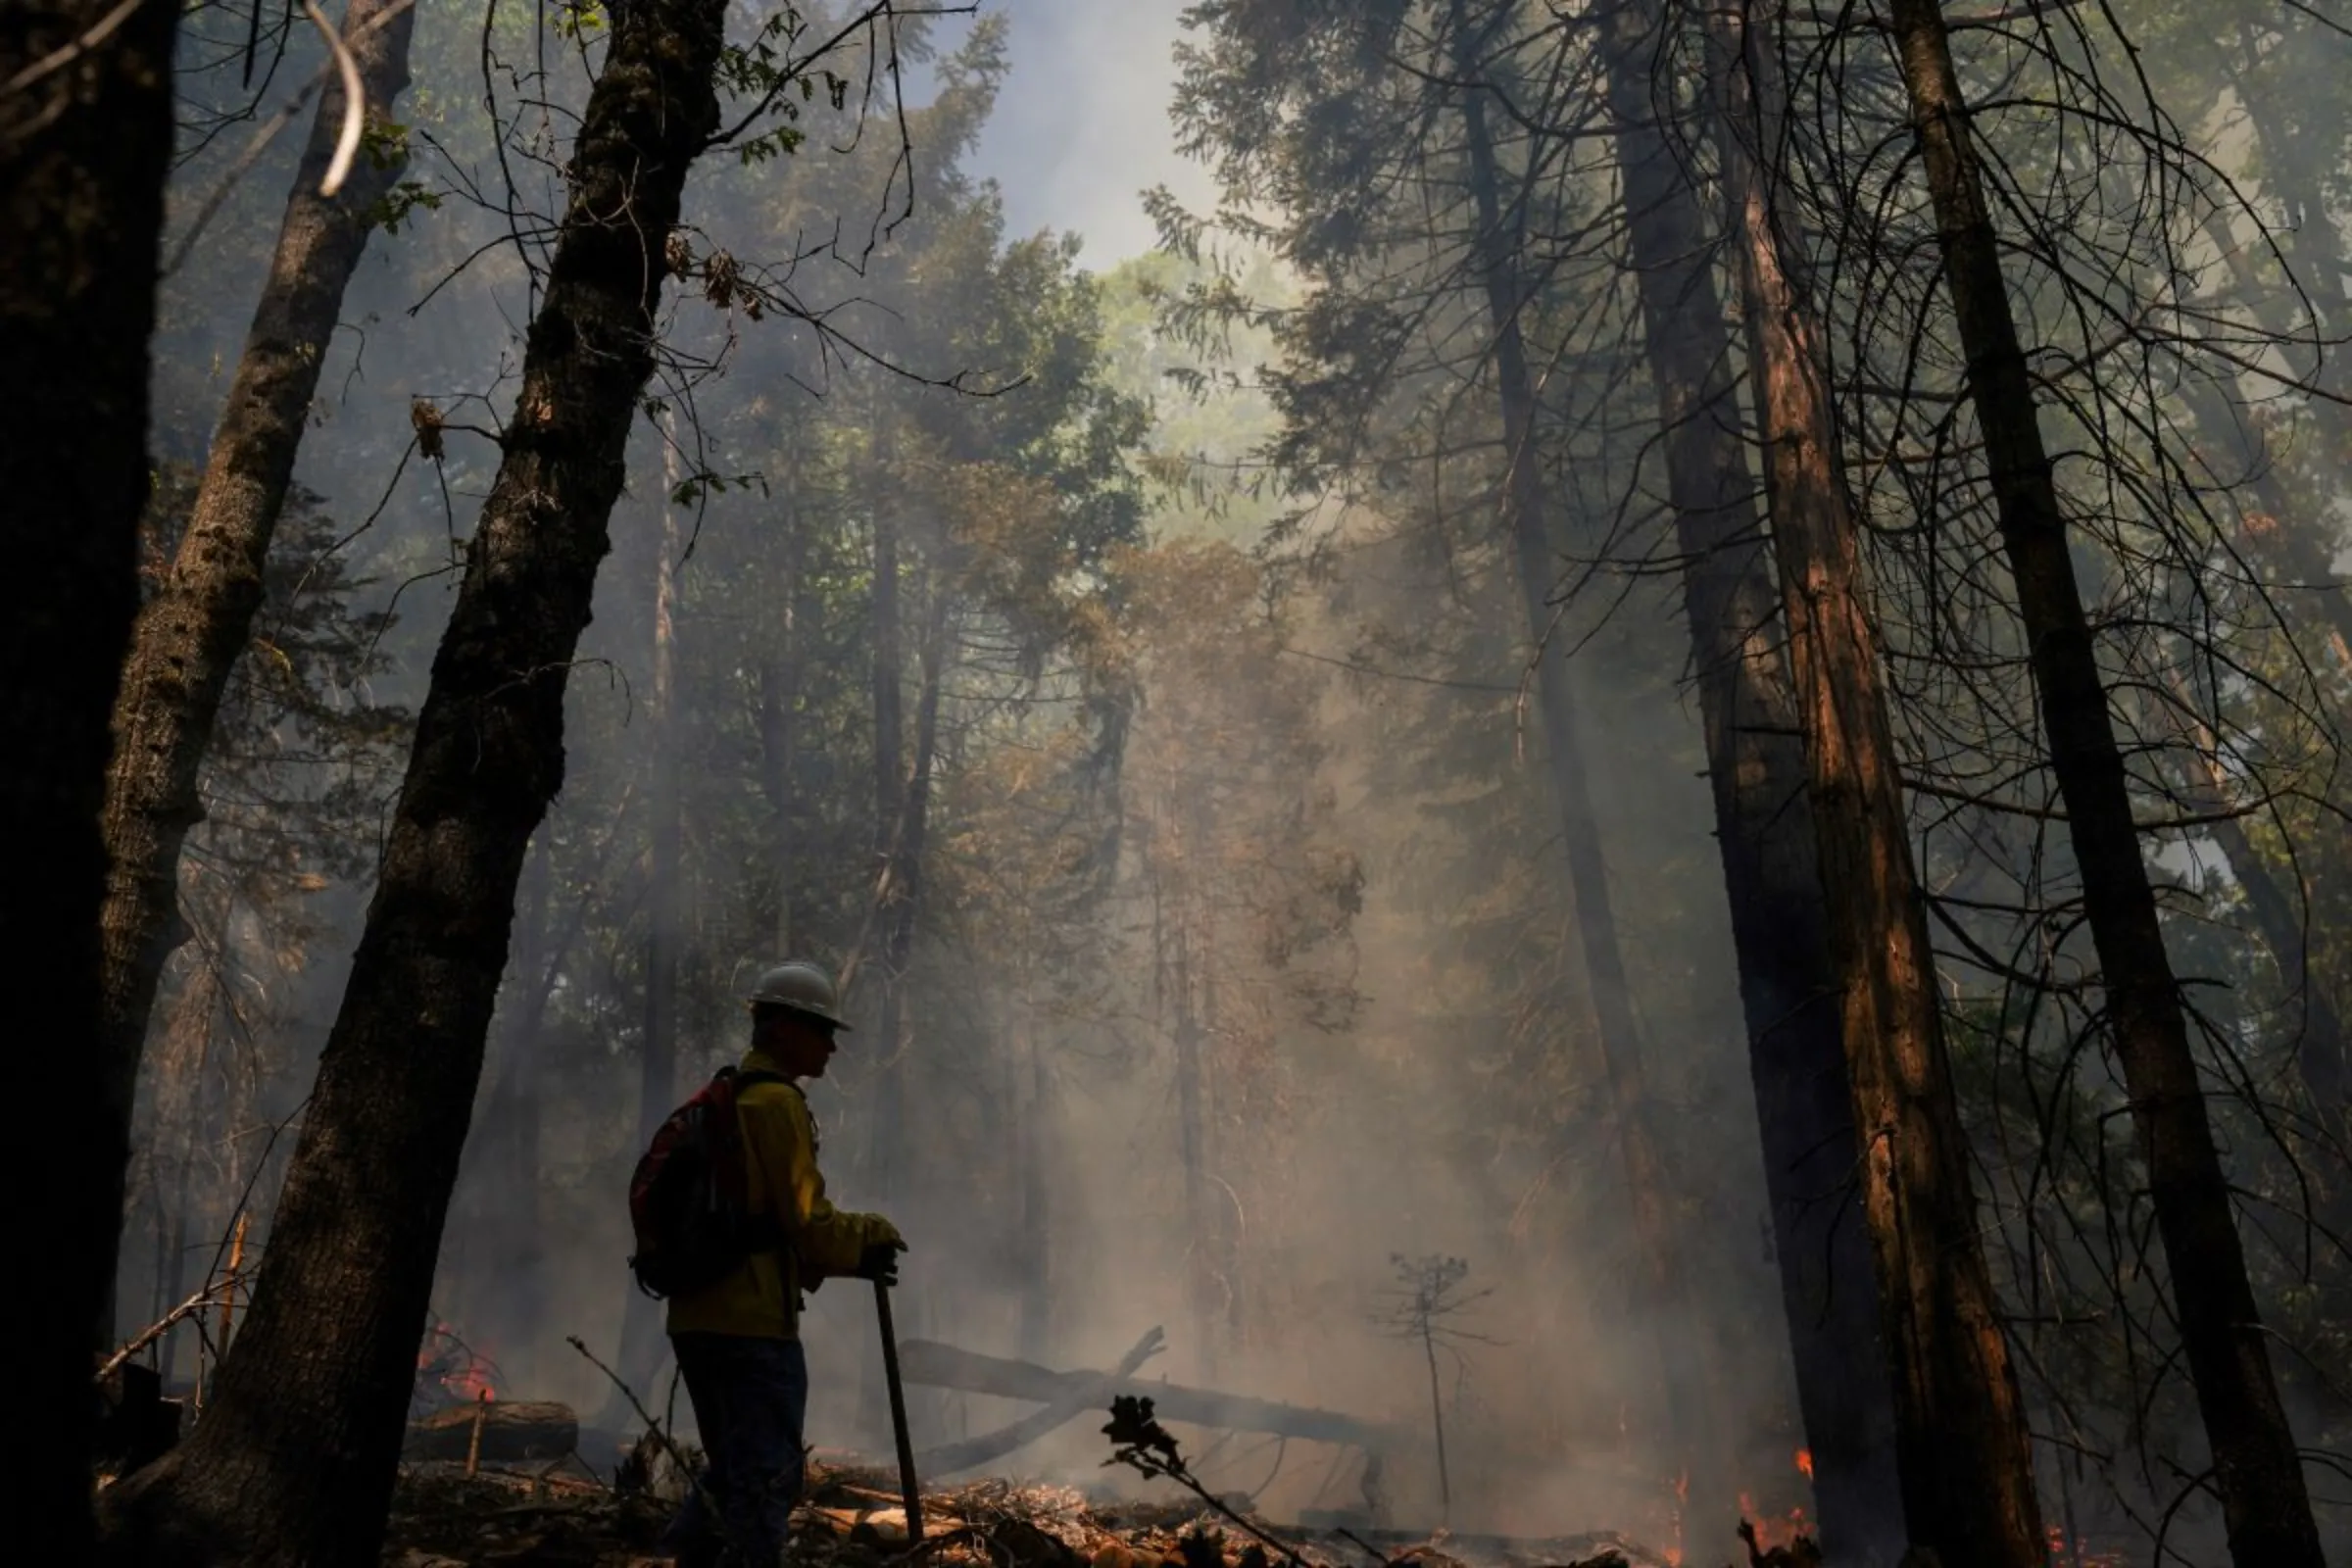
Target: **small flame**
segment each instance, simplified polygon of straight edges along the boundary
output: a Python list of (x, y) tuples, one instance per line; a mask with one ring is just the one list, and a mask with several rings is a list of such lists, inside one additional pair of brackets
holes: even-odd
[(493, 1402), (496, 1397), (496, 1391), (487, 1378), (476, 1369), (469, 1367), (443, 1378), (443, 1385), (453, 1396), (464, 1402)]
[(2124, 1568), (2127, 1554), (2116, 1550), (2097, 1550), (2083, 1538), (2078, 1538), (2070, 1545), (2065, 1533), (2059, 1526), (2045, 1526), (2050, 1561), (2065, 1568)]
[(1815, 1477), (1815, 1471), (1813, 1457), (1808, 1447), (1798, 1447), (1794, 1453), (1795, 1467), (1810, 1481)]
[(1811, 1537), (1812, 1527), (1802, 1507), (1791, 1507), (1785, 1516), (1769, 1517), (1762, 1515), (1751, 1494), (1743, 1493), (1740, 1494), (1740, 1516), (1754, 1529), (1758, 1550), (1792, 1546), (1799, 1536)]
[(467, 1347), (449, 1324), (437, 1322), (427, 1334), (416, 1357), (418, 1391), (431, 1390), (426, 1398), (469, 1403), (494, 1401), (497, 1396), (494, 1385), (495, 1363)]

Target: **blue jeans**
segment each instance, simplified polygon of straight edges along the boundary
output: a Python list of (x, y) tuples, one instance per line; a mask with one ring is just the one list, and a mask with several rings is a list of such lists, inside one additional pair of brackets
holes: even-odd
[[(662, 1539), (663, 1547), (677, 1554), (683, 1568), (723, 1562), (749, 1568), (774, 1568), (788, 1538), (790, 1514), (804, 1488), (804, 1432), (809, 1380), (803, 1348), (799, 1341), (686, 1332), (671, 1337), (677, 1360), (697, 1420), (709, 1468)], [(714, 1520), (704, 1494), (718, 1504)]]

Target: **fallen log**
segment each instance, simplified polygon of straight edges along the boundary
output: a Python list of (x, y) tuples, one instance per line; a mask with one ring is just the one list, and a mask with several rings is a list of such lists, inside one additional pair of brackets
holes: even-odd
[(1090, 1371), (1059, 1371), (1021, 1361), (988, 1356), (933, 1342), (917, 1340), (901, 1343), (902, 1375), (911, 1383), (1055, 1405), (1072, 1399), (1103, 1407), (1114, 1395), (1151, 1397), (1158, 1418), (1211, 1428), (1250, 1431), (1394, 1453), (1410, 1449), (1417, 1442), (1411, 1433), (1340, 1413), (1258, 1398)]
[[(568, 1405), (551, 1401), (494, 1400), (484, 1404), (465, 1403), (442, 1410), (409, 1424), (402, 1456), (413, 1461), (466, 1461), (470, 1452), (479, 1462), (494, 1463), (560, 1458), (576, 1448), (579, 1432), (576, 1415)], [(477, 1419), (479, 1423), (478, 1449), (474, 1445)]]
[(1080, 1385), (1049, 1401), (1043, 1408), (992, 1432), (934, 1447), (916, 1455), (915, 1466), (918, 1475), (942, 1477), (980, 1467), (1027, 1446), (1091, 1411), (1106, 1408), (1119, 1383), (1163, 1348), (1162, 1328), (1155, 1326), (1143, 1336), (1109, 1374), (1078, 1374)]

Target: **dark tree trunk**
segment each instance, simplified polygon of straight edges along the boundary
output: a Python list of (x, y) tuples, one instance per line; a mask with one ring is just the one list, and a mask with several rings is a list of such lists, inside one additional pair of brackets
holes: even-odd
[(717, 122), (713, 81), (724, 30), (720, 0), (643, 0), (627, 10), (588, 102), (569, 167), (572, 191), (527, 345), (517, 401), (422, 709), (377, 886), (285, 1183), (248, 1321), (206, 1416), (186, 1447), (110, 1494), (115, 1544), (153, 1562), (369, 1568), (380, 1545), (437, 1252), (508, 946), (515, 889), (527, 843), (563, 779), (563, 696), (604, 554), (631, 419), (653, 367), (653, 329), (686, 172)]
[(1732, 380), (1732, 353), (1697, 194), (1658, 122), (1655, 7), (1628, 7), (1606, 33), (1608, 96), (1650, 372), (1659, 398), (1666, 473), (1684, 565), (1685, 598), (1745, 1022), (1777, 1259), (1823, 1541), (1833, 1559), (1892, 1563), (1906, 1544), (1893, 1444), (1895, 1426), (1868, 1234), (1839, 1197), (1855, 1180), (1858, 1156), (1796, 701), (1774, 627), (1779, 603)]
[[(1703, 1352), (1705, 1315), (1695, 1300), (1671, 1184), (1645, 1087), (1644, 1044), (1620, 948), (1608, 871), (1586, 771), (1586, 747), (1565, 655), (1552, 645), (1550, 593), (1560, 573), (1549, 531), (1551, 504), (1539, 463), (1537, 404), (1519, 319), (1526, 303), (1482, 93), (1471, 90), (1461, 100), (1478, 231), (1477, 264), (1494, 333), (1494, 368), (1506, 450), (1505, 504), (1531, 641), (1543, 652), (1537, 694), (1562, 833), (1575, 926), (1592, 999), (1641, 1278), (1640, 1309), (1655, 1327), (1673, 1457), (1688, 1471), (1690, 1519), (1735, 1520), (1722, 1423), (1715, 1419), (1712, 1357)], [(1479, 64), (1462, 6), (1455, 5), (1457, 62), (1464, 76), (1475, 81)]]
[[(288, 200), (272, 261), (184, 534), (164, 583), (139, 612), (115, 704), (116, 739), (103, 820), (111, 862), (103, 919), (105, 1051), (110, 1072), (110, 1108), (127, 1131), (142, 1050), (162, 970), (186, 934), (177, 906), (178, 860), (185, 834), (202, 816), (198, 775), (224, 689), (264, 599), (264, 567), (345, 292), (366, 245), (371, 211), (398, 177), (402, 160), (359, 156), (335, 198), (318, 195), (340, 132), (346, 100), (339, 74), (323, 93)], [(380, 126), (407, 80), (413, 8), (401, 0), (351, 0), (343, 28), (359, 69), (369, 118)]]
[(2078, 585), (2051, 462), (2039, 432), (2034, 382), (2010, 308), (2000, 254), (1944, 23), (1936, 0), (1891, 0), (1891, 39), (1909, 96), (2001, 531), (2016, 586), (2053, 774), (2063, 801), (2107, 1001), (2107, 1016), (2143, 1154), (2183, 1350), (2210, 1445), (2232, 1558), (2242, 1568), (2319, 1568), (2323, 1559), (2300, 1460), (2279, 1397), (2180, 1001), (2132, 816), (2128, 775)]
[(171, 72), (177, 4), (145, 0), (122, 12), (112, 0), (23, 0), (0, 17), (0, 825), (12, 854), (0, 886), (0, 979), (11, 996), (39, 1000), (40, 1045), (14, 1053), (8, 1090), (22, 1104), (36, 1105), (63, 1163), (38, 1200), (20, 1204), (14, 1247), (40, 1263), (40, 1289), (21, 1293), (23, 1317), (9, 1338), (12, 1393), (51, 1423), (16, 1459), (10, 1485), (30, 1503), (24, 1526), (62, 1562), (80, 1561), (89, 1551), (90, 1372), (117, 1260), (127, 1135), (104, 1043), (99, 927), (106, 864), (99, 823), (110, 748), (112, 705), (136, 601), (137, 536), (147, 493), (149, 361), (165, 174), (172, 141)]
[(2027, 1423), (1977, 1225), (1967, 1147), (1952, 1084), (1884, 691), (1863, 588), (1858, 533), (1836, 462), (1836, 431), (1797, 245), (1787, 229), (1760, 149), (1776, 146), (1780, 89), (1766, 71), (1773, 51), (1727, 14), (1719, 17), (1711, 57), (1722, 99), (1720, 135), (1762, 439), (1772, 530), (1791, 641), (1834, 963), (1840, 976), (1854, 1122), (1865, 1131), (1864, 1200), (1894, 1380), (1896, 1455), (1910, 1539), (1952, 1568), (2039, 1568), (2045, 1556)]

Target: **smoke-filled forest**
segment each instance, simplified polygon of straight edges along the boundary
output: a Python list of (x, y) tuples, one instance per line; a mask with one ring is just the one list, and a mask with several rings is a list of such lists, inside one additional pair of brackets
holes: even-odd
[(0, 9), (1, 973), (17, 1010), (10, 1560), (133, 1568), (2315, 1568), (2352, 1556), (2352, 6), (2329, 0), (24, 0)]

